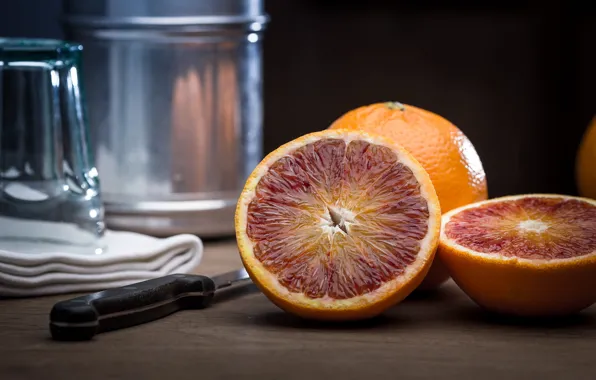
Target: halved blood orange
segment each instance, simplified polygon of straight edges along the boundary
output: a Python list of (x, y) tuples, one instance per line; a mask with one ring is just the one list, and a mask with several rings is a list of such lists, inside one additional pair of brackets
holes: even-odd
[(437, 196), (427, 173), (413, 157), (393, 141), (359, 131), (325, 130), (303, 136), (285, 144), (265, 157), (249, 177), (238, 201), (235, 220), (237, 240), (242, 260), (252, 280), (274, 304), (287, 311), (306, 318), (336, 320), (361, 319), (375, 316), (405, 298), (424, 278), (433, 260), (438, 244), (441, 212)]
[(438, 252), (454, 280), (469, 297), (481, 306), (496, 312), (524, 316), (554, 316), (578, 312), (596, 302), (596, 201), (579, 197), (551, 194), (528, 194), (491, 199), (455, 209), (443, 215), (440, 246)]

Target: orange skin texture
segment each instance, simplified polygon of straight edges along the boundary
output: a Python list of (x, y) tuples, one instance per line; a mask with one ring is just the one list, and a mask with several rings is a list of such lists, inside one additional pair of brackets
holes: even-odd
[(596, 117), (591, 120), (591, 121), (581, 141), (576, 158), (576, 179), (578, 190), (580, 195), (593, 199), (596, 199)]
[[(253, 282), (273, 304), (285, 311), (306, 319), (334, 321), (362, 320), (377, 316), (404, 299), (419, 286), (426, 276), (433, 262), (438, 247), (441, 221), (441, 212), (438, 198), (428, 175), (414, 157), (393, 141), (380, 136), (372, 136), (364, 132), (350, 131), (332, 131), (324, 130), (302, 136), (283, 145), (266, 156), (254, 170), (247, 180), (236, 207), (235, 218), (236, 237), (242, 263)], [(385, 288), (359, 296), (357, 300), (350, 299), (342, 305), (329, 304), (321, 305), (312, 300), (306, 300), (295, 293), (288, 293), (286, 288), (282, 289), (272, 274), (268, 272), (254, 255), (251, 241), (246, 232), (246, 223), (247, 207), (251, 199), (250, 195), (270, 165), (284, 155), (286, 151), (304, 144), (310, 139), (324, 137), (334, 137), (336, 133), (340, 135), (344, 133), (355, 134), (364, 139), (371, 138), (374, 142), (390, 147), (399, 153), (400, 157), (409, 161), (411, 170), (415, 172), (427, 199), (431, 212), (428, 235), (429, 239), (427, 250), (421, 255), (427, 258), (415, 261), (419, 266), (407, 275), (403, 275), (385, 284)]]
[(549, 261), (545, 260), (527, 260), (505, 259), (497, 254), (485, 255), (475, 255), (460, 249), (442, 233), (437, 255), (446, 266), (454, 281), (473, 301), (486, 309), (497, 313), (523, 317), (556, 317), (576, 313), (588, 307), (596, 302), (596, 253), (567, 259)]
[(546, 266), (543, 268), (506, 263), (465, 255), (441, 243), (438, 255), (448, 268), (455, 283), (473, 300), (478, 304), (489, 310), (500, 313), (521, 316), (557, 316), (575, 313), (593, 304), (596, 300), (594, 292), (596, 288), (596, 257), (592, 256), (574, 264)]
[[(486, 175), (475, 150), (469, 139), (453, 123), (434, 113), (414, 106), (395, 103), (377, 103), (360, 107), (346, 113), (333, 122), (329, 128), (354, 129), (376, 134), (395, 140), (416, 158), (428, 173), (438, 195), (442, 212), (446, 212), (463, 205), (488, 199), (488, 195)], [(419, 289), (426, 290), (437, 288), (449, 278), (449, 274), (444, 265), (437, 261), (431, 268)]]

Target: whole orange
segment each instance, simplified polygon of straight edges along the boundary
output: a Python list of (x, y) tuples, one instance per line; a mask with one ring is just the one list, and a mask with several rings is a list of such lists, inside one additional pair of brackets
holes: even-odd
[[(331, 124), (330, 129), (355, 129), (381, 135), (394, 140), (412, 154), (429, 174), (438, 196), (442, 214), (458, 207), (487, 199), (488, 195), (486, 175), (480, 159), (473, 145), (460, 129), (442, 116), (421, 108), (397, 102), (385, 102), (362, 106), (345, 113)], [(419, 289), (435, 289), (449, 278), (448, 272), (442, 263), (437, 258)]]
[(576, 180), (579, 194), (585, 197), (596, 199), (596, 117), (591, 120), (591, 121), (581, 140), (576, 159)]

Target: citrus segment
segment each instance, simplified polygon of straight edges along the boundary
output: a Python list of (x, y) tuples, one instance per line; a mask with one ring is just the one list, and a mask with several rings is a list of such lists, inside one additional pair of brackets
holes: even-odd
[[(402, 273), (404, 268), (411, 263), (428, 228), (428, 209), (413, 173), (400, 163), (396, 162), (397, 158), (388, 148), (374, 146), (364, 141), (338, 144), (336, 140), (323, 140), (305, 146), (277, 161), (260, 181), (248, 210), (248, 236), (257, 245), (256, 256), (270, 273), (276, 274), (280, 282), (289, 290), (317, 298), (327, 295), (334, 299), (349, 298), (375, 290), (385, 282)], [(385, 272), (380, 271), (374, 261), (382, 261)], [(328, 180), (329, 176), (340, 185)], [(358, 215), (364, 209), (367, 213)]]
[(304, 136), (284, 145), (264, 159), (249, 178), (238, 203), (236, 218), (237, 236), (242, 259), (251, 277), (278, 306), (304, 316), (322, 318), (351, 319), (375, 315), (406, 296), (419, 284), (431, 263), (437, 246), (440, 221), (440, 209), (434, 189), (424, 169), (398, 145), (389, 140), (359, 132), (339, 131), (324, 131)]
[(500, 202), (495, 204), (488, 204), (466, 210), (452, 217), (446, 225), (445, 235), (456, 243), (478, 252), (498, 254), (502, 256), (532, 259), (545, 259), (570, 258), (592, 253), (596, 251), (596, 207), (588, 203), (574, 199), (544, 198), (533, 197)]
[(596, 201), (572, 196), (543, 194), (532, 194), (498, 198), (461, 207), (446, 213), (443, 217), (439, 255), (456, 283), (477, 303), (489, 309), (510, 314), (536, 316), (550, 316), (577, 312), (596, 302)]
[[(444, 212), (471, 203), (484, 200), (488, 198), (486, 175), (478, 154), (468, 137), (455, 125), (443, 117), (427, 110), (410, 105), (397, 102), (380, 102), (355, 108), (342, 115), (331, 124), (330, 129), (343, 129), (358, 130), (377, 134), (396, 141), (418, 161), (428, 173), (439, 198), (441, 210)], [(422, 289), (434, 289), (447, 280), (449, 276), (440, 261), (436, 259), (427, 276), (421, 285)]]

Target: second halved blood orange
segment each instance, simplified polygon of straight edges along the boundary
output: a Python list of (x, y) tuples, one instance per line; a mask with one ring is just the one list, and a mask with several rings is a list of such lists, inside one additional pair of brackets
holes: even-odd
[[(443, 213), (467, 204), (484, 200), (488, 198), (486, 175), (476, 150), (466, 135), (452, 123), (443, 117), (422, 108), (396, 102), (385, 102), (361, 106), (346, 113), (333, 122), (330, 128), (352, 129), (378, 134), (396, 141), (417, 159), (429, 174), (437, 193)], [(439, 260), (436, 261), (420, 288), (435, 288), (449, 278), (448, 274)]]
[(596, 302), (596, 201), (572, 196), (543, 194), (530, 194), (498, 198), (461, 207), (444, 214), (439, 254), (455, 281), (474, 301), (488, 309), (503, 313), (526, 316), (554, 316), (577, 312)]
[(242, 260), (251, 278), (270, 300), (284, 310), (308, 318), (334, 320), (362, 319), (375, 316), (403, 299), (419, 285), (431, 265), (438, 243), (441, 213), (437, 196), (428, 174), (408, 152), (391, 140), (357, 131), (325, 130), (300, 137), (282, 146), (263, 159), (250, 176), (239, 199), (235, 219), (237, 240)]

